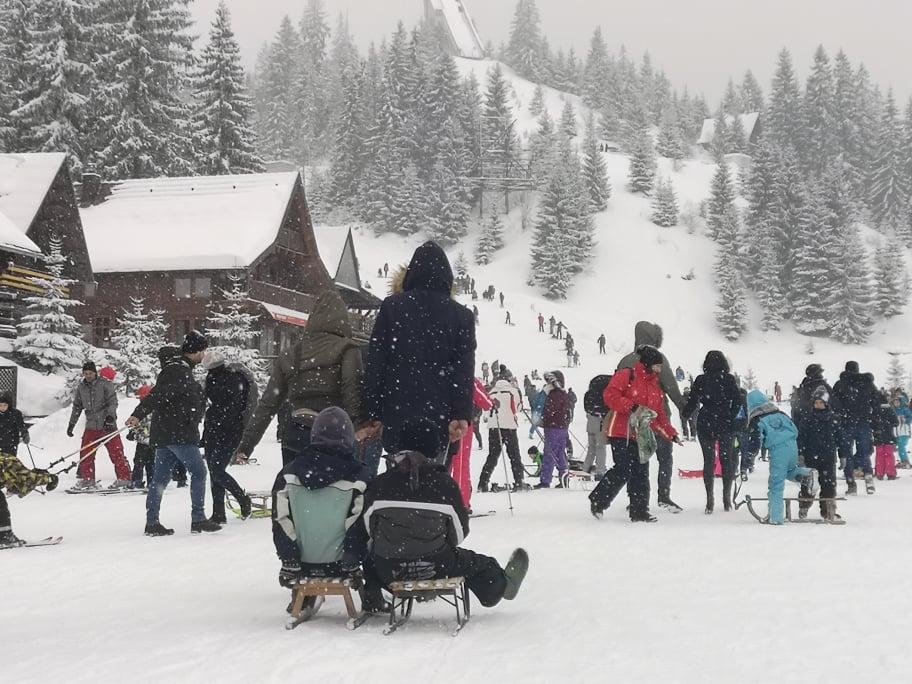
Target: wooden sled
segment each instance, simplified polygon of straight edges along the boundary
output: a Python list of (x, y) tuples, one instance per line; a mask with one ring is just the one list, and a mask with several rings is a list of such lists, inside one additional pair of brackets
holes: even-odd
[[(341, 596), (344, 602), (348, 616), (347, 629), (354, 630), (366, 621), (368, 615), (357, 611), (353, 600), (352, 591), (360, 588), (362, 582), (360, 576), (348, 577), (314, 578), (306, 577), (299, 579), (293, 588), (294, 595), (293, 606), (291, 616), (286, 624), (286, 629), (292, 630), (302, 623), (311, 619), (316, 613), (326, 596)], [(307, 597), (317, 597), (317, 606), (310, 610), (304, 610), (304, 602)]]
[[(246, 493), (251, 498), (252, 509), (251, 518), (267, 518), (271, 517), (272, 492), (269, 490), (263, 490), (259, 491), (250, 491)], [(239, 504), (230, 494), (226, 492), (226, 498), (229, 503), (229, 509), (239, 518), (241, 518), (241, 512)]]
[[(838, 525), (843, 525), (847, 522), (841, 518), (834, 520), (830, 520), (813, 518), (793, 518), (791, 506), (792, 502), (803, 503), (811, 503), (845, 501), (845, 497), (825, 498), (826, 499), (815, 498), (787, 497), (783, 499), (785, 506), (785, 517), (787, 522)], [(768, 501), (768, 498), (754, 498), (747, 494), (743, 501), (734, 501), (735, 510), (737, 510), (746, 505), (749, 512), (756, 520), (762, 524), (769, 524), (768, 516), (762, 516), (753, 508), (753, 502), (758, 501)]]
[(393, 597), (390, 606), (389, 624), (384, 630), (385, 635), (391, 634), (408, 621), (415, 601), (426, 602), (439, 598), (455, 608), (457, 624), (451, 635), (456, 636), (470, 619), (470, 604), (469, 593), (465, 586), (463, 577), (454, 577), (441, 579), (400, 582), (393, 582), (388, 588)]

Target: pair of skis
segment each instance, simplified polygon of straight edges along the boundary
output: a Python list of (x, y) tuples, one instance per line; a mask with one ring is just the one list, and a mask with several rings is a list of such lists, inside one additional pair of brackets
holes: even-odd
[(55, 537), (48, 537), (44, 539), (35, 541), (24, 541), (20, 543), (5, 545), (0, 545), (0, 550), (19, 548), (24, 548), (56, 545), (62, 542), (63, 538), (62, 536), (57, 536)]

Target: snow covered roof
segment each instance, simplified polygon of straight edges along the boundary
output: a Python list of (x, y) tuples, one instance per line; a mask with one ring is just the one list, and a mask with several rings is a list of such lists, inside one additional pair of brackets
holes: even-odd
[(449, 31), (450, 36), (459, 55), (467, 58), (480, 59), (484, 58), (484, 47), (477, 30), (463, 0), (428, 0), (430, 8), (436, 11), (437, 15), (442, 19)]
[(349, 231), (349, 228), (326, 226), (314, 226), (314, 233), (319, 253), (325, 267), (331, 278), (335, 279), (339, 268)]
[(30, 153), (16, 154), (0, 154), (0, 246), (32, 255), (41, 254), (40, 248), (26, 236), (53, 182), (66, 158), (64, 153)]
[(309, 319), (309, 314), (266, 302), (255, 300), (249, 300), (262, 306), (275, 320), (305, 328)]
[(295, 172), (282, 173), (127, 180), (116, 184), (104, 202), (82, 210), (82, 222), (94, 272), (164, 271), (244, 268), (253, 263), (276, 239), (299, 174)]
[[(696, 143), (700, 145), (708, 145), (712, 143), (715, 136), (715, 118), (709, 118), (704, 120), (700, 137)], [(746, 139), (750, 140), (759, 119), (759, 112), (753, 112), (739, 115)], [(731, 115), (725, 115), (726, 122), (729, 126), (734, 123), (734, 117)]]

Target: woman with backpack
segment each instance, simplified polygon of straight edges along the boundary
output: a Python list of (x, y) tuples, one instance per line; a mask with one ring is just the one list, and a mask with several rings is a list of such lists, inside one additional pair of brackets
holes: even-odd
[(726, 512), (732, 510), (731, 489), (737, 467), (733, 443), (737, 417), (742, 405), (742, 398), (736, 381), (730, 371), (728, 362), (721, 351), (709, 351), (703, 363), (703, 373), (696, 378), (692, 386), (689, 399), (682, 412), (682, 419), (686, 420), (699, 405), (700, 410), (697, 426), (697, 434), (704, 460), (703, 477), (706, 490), (706, 515), (712, 514), (714, 507), (714, 476), (717, 447), (722, 466), (723, 484), (723, 504)]

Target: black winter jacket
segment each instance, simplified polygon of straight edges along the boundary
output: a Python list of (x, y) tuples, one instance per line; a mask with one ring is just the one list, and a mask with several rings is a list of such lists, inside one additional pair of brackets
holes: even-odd
[(800, 425), (797, 442), (799, 450), (805, 457), (820, 459), (836, 459), (841, 434), (840, 421), (831, 409), (812, 409), (810, 413), (805, 415)]
[(16, 455), (20, 441), (27, 433), (27, 429), (21, 412), (10, 405), (7, 411), (0, 414), (0, 454)]
[(697, 423), (698, 432), (716, 436), (730, 434), (735, 431), (735, 421), (742, 406), (742, 397), (734, 377), (728, 372), (722, 371), (700, 374), (693, 383), (687, 403), (682, 412), (682, 417), (685, 421), (696, 408), (700, 407)]
[(250, 419), (257, 403), (258, 391), (255, 379), (249, 370), (242, 365), (233, 363), (220, 365), (207, 373), (204, 390), (208, 405), (205, 415), (202, 441), (202, 445), (208, 449), (224, 448), (229, 449), (236, 449), (246, 426)]
[(894, 409), (888, 404), (881, 404), (875, 409), (872, 421), (873, 443), (877, 445), (897, 444), (897, 439), (895, 429), (899, 426), (898, 417)]
[(200, 442), (199, 425), (203, 417), (205, 405), (204, 388), (194, 379), (191, 364), (184, 355), (167, 358), (153, 390), (137, 407), (132, 415), (140, 420), (152, 413), (152, 422), (150, 436), (150, 446), (154, 448), (176, 445), (191, 445), (198, 446)]
[(370, 555), (391, 559), (419, 559), (431, 557), (457, 547), (469, 533), (469, 517), (458, 487), (453, 479), (440, 467), (427, 461), (411, 474), (394, 468), (375, 478), (369, 483), (364, 499), (364, 526), (370, 537)]
[(434, 243), (426, 243), (417, 249), (405, 275), (402, 292), (388, 297), (382, 304), (371, 336), (368, 365), (365, 376), (363, 403), (368, 418), (384, 423), (383, 443), (389, 453), (398, 452), (400, 425), (408, 417), (426, 417), (437, 425), (441, 447), (448, 442), (448, 425), (451, 420), (471, 421), (476, 343), (474, 316), (468, 309), (451, 299), (453, 275), (445, 253)]
[(813, 404), (813, 394), (820, 388), (826, 389), (827, 393), (832, 395), (833, 390), (823, 377), (805, 377), (802, 381), (795, 393), (791, 410), (793, 421), (800, 430), (802, 422), (814, 411)]
[(834, 411), (841, 419), (844, 425), (855, 425), (870, 424), (875, 410), (879, 407), (880, 403), (879, 393), (874, 383), (873, 374), (844, 371), (834, 386), (831, 395), (831, 405)]

